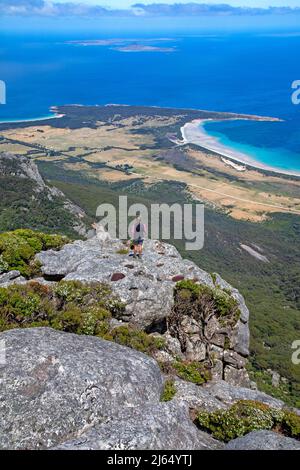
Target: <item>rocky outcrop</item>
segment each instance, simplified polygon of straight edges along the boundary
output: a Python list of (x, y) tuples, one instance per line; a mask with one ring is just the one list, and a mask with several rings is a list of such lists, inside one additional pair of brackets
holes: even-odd
[(257, 391), (240, 388), (220, 382), (200, 386), (175, 379), (176, 394), (171, 401), (161, 402), (164, 378), (155, 360), (141, 353), (96, 337), (60, 332), (46, 327), (9, 330), (0, 334), (2, 359), (0, 363), (0, 449), (54, 449), (77, 450), (201, 450), (244, 449), (300, 449), (300, 442), (269, 431), (252, 432), (225, 445), (197, 427), (193, 421), (196, 412), (201, 410), (212, 411), (226, 409), (240, 399), (254, 400), (282, 409), (283, 403)]
[(294, 439), (289, 438), (275, 432), (269, 431), (254, 431), (242, 437), (233, 440), (229, 442), (226, 446), (226, 450), (300, 450), (300, 442)]
[(57, 448), (67, 450), (105, 450), (118, 449), (127, 450), (131, 449), (148, 450), (154, 449), (159, 450), (202, 450), (223, 449), (224, 445), (205, 433), (198, 430), (191, 422), (188, 412), (188, 408), (183, 402), (179, 403), (168, 402), (123, 409), (117, 416), (108, 421), (90, 429), (78, 438), (67, 442)]
[[(249, 312), (240, 293), (226, 282), (218, 275), (211, 276), (191, 261), (183, 259), (174, 246), (154, 240), (146, 240), (142, 259), (135, 259), (129, 256), (121, 240), (104, 239), (101, 231), (101, 237), (95, 237), (86, 241), (79, 241), (66, 245), (59, 251), (49, 251), (38, 254), (37, 259), (41, 264), (44, 277), (49, 281), (58, 279), (108, 283), (114, 291), (127, 306), (118, 320), (137, 326), (149, 333), (163, 334), (167, 344), (167, 353), (193, 361), (206, 361), (210, 359), (213, 378), (217, 380), (224, 379), (230, 383), (246, 386), (251, 386), (245, 367), (246, 359), (249, 354)], [(194, 319), (189, 315), (181, 316), (180, 325), (176, 328), (171, 328), (169, 320), (174, 303), (174, 288), (178, 280), (192, 280), (197, 284), (228, 293), (237, 303), (240, 318), (225, 325), (220, 323), (215, 314), (211, 316), (203, 334), (203, 325), (200, 320)], [(158, 360), (168, 360), (168, 355), (164, 354)]]
[(6, 364), (1, 366), (4, 372), (1, 379), (0, 398), (0, 449), (43, 449), (47, 448), (76, 449), (221, 449), (224, 445), (198, 429), (190, 419), (187, 404), (183, 401), (164, 403), (159, 402), (163, 387), (163, 379), (158, 366), (154, 360), (133, 350), (94, 337), (58, 332), (49, 328), (13, 329), (0, 335), (6, 349)]
[(9, 153), (0, 153), (0, 176), (13, 177), (22, 180), (29, 180), (33, 185), (33, 198), (40, 199), (42, 194), (48, 201), (60, 203), (68, 214), (72, 216), (73, 220), (73, 230), (83, 237), (87, 236), (89, 232), (84, 221), (86, 214), (81, 208), (69, 200), (62, 191), (61, 192), (58, 188), (47, 185), (43, 179), (35, 162), (23, 155), (16, 155)]
[(176, 394), (173, 400), (185, 401), (188, 405), (190, 409), (202, 409), (206, 411), (211, 412), (221, 409), (228, 409), (235, 403), (240, 400), (247, 400), (256, 401), (277, 409), (283, 409), (285, 406), (284, 402), (257, 390), (253, 390), (243, 387), (235, 386), (224, 381), (212, 381), (200, 387), (194, 384), (186, 382), (177, 378), (175, 382)]
[(26, 282), (26, 279), (22, 276), (21, 275), (20, 271), (16, 270), (14, 270), (1, 274), (0, 275), (0, 285), (1, 287), (5, 287), (11, 284), (16, 283), (21, 283)]
[(23, 178), (31, 180), (36, 183), (36, 191), (43, 191), (47, 187), (44, 182), (40, 174), (36, 164), (31, 160), (24, 156), (20, 155), (17, 156), (13, 154), (9, 153), (0, 153), (0, 174), (7, 176), (14, 176), (19, 178)]
[(82, 433), (94, 425), (109, 419), (123, 408), (138, 407), (159, 402), (163, 386), (163, 380), (157, 363), (152, 359), (138, 352), (95, 337), (63, 333), (47, 328), (13, 329), (0, 334), (1, 340), (5, 342), (6, 356), (6, 364), (1, 366), (2, 371), (0, 393), (0, 448), (29, 449), (46, 448), (57, 445)]

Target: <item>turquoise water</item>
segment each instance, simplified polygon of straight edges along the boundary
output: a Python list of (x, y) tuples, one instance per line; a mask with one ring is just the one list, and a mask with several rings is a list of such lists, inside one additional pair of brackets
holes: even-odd
[[(254, 122), (240, 121), (207, 123), (205, 129), (224, 143), (246, 153), (251, 157), (273, 167), (286, 170), (300, 171), (300, 107), (291, 103), (291, 83), (300, 78), (300, 63), (297, 59), (300, 51), (300, 35), (298, 30), (266, 30), (230, 33), (221, 29), (207, 31), (195, 26), (191, 28), (160, 24), (151, 30), (151, 25), (144, 31), (131, 25), (123, 32), (106, 24), (105, 30), (92, 25), (73, 29), (71, 20), (67, 29), (20, 31), (6, 27), (0, 33), (0, 80), (5, 80), (7, 87), (7, 104), (0, 107), (0, 121), (16, 121), (49, 116), (50, 106), (76, 103), (83, 104), (103, 104), (112, 103), (202, 109), (271, 116), (282, 118), (285, 122)], [(112, 39), (120, 36), (124, 38), (134, 38), (138, 43), (147, 40), (147, 45), (175, 48), (173, 52), (153, 52), (123, 53), (109, 46), (93, 47), (83, 47), (68, 44), (68, 41), (94, 39)], [(162, 44), (158, 38), (168, 38)]]
[[(274, 122), (270, 123), (260, 122), (247, 122), (238, 120), (230, 122), (210, 122), (203, 125), (204, 130), (210, 135), (214, 137), (222, 144), (230, 148), (247, 155), (253, 160), (269, 167), (288, 172), (291, 171), (300, 172), (300, 156), (295, 146), (291, 144), (296, 142), (287, 142), (286, 148), (279, 146), (275, 148), (275, 144), (279, 140), (273, 136), (277, 136), (284, 132), (284, 128), (287, 124)], [(298, 129), (296, 127), (293, 138), (296, 141), (299, 137)], [(265, 135), (261, 136), (262, 132)]]
[(9, 118), (6, 120), (4, 119), (0, 120), (0, 123), (16, 123), (29, 122), (38, 121), (56, 118), (56, 116), (53, 112), (52, 114), (49, 114), (41, 116), (36, 116), (24, 118), (17, 119), (13, 119)]

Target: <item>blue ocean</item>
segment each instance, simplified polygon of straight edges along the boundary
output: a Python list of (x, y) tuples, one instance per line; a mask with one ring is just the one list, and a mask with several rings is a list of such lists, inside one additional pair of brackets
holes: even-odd
[[(0, 79), (5, 81), (7, 88), (7, 105), (0, 105), (0, 121), (34, 119), (47, 116), (52, 105), (75, 104), (103, 104), (112, 103), (189, 108), (252, 114), (282, 118), (284, 122), (258, 122), (236, 121), (212, 123), (205, 124), (206, 130), (225, 144), (242, 151), (256, 160), (279, 169), (300, 171), (300, 107), (292, 103), (292, 82), (300, 78), (300, 34), (295, 27), (275, 28), (230, 29), (177, 26), (169, 23), (166, 27), (162, 24), (144, 29), (133, 25), (123, 28), (108, 24), (104, 27), (98, 27), (94, 23), (79, 27), (40, 28), (36, 27), (25, 29), (7, 26), (0, 32)], [(87, 40), (102, 40), (101, 45), (84, 45)], [(121, 46), (112, 41), (117, 38), (126, 42)], [(150, 45), (150, 49), (143, 48)]]

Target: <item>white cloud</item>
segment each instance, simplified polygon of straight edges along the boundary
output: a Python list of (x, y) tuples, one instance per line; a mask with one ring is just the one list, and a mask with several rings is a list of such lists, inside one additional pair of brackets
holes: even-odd
[[(186, 16), (209, 15), (244, 15), (245, 13), (253, 15), (260, 15), (270, 13), (276, 14), (292, 13), (291, 7), (296, 6), (294, 0), (290, 0), (291, 8), (287, 6), (286, 0), (260, 0), (258, 8), (253, 5), (257, 2), (251, 1), (251, 7), (249, 0), (228, 0), (230, 4), (221, 4), (216, 0), (208, 0), (204, 3), (189, 2), (188, 0), (184, 0), (180, 3), (175, 3), (171, 0), (159, 3), (148, 0), (144, 2), (129, 7), (129, 0), (115, 0), (114, 5), (111, 1), (109, 6), (101, 6), (98, 1), (94, 4), (94, 0), (75, 0), (71, 1), (55, 0), (1, 0), (0, 9), (0, 14), (24, 16), (34, 15), (45, 16), (90, 16), (94, 17), (105, 16), (118, 16), (122, 15), (133, 16)], [(278, 8), (265, 9), (261, 8), (262, 4), (267, 7), (271, 1), (273, 5), (277, 4)], [(285, 3), (285, 7), (280, 7), (281, 2)], [(300, 7), (296, 10), (300, 13)]]

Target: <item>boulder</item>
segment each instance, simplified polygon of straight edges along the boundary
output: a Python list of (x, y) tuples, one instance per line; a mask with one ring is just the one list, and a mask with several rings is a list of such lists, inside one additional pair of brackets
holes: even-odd
[(6, 273), (1, 274), (0, 277), (0, 287), (5, 287), (11, 284), (19, 283), (23, 283), (27, 281), (25, 279), (22, 275), (21, 277), (20, 271), (16, 270), (13, 270)]
[(233, 332), (232, 347), (237, 353), (244, 357), (248, 357), (249, 355), (250, 333), (249, 327), (247, 323), (244, 323), (239, 320)]
[(239, 400), (250, 400), (257, 401), (278, 409), (282, 409), (286, 406), (283, 402), (264, 393), (257, 390), (252, 390), (248, 388), (231, 385), (223, 380), (213, 381), (201, 386), (186, 382), (176, 377), (175, 383), (176, 393), (173, 400), (178, 401), (185, 401), (188, 405), (190, 409), (199, 410), (203, 410), (211, 412), (221, 409), (226, 409), (230, 407)]
[(225, 381), (232, 385), (235, 385), (241, 387), (249, 387), (251, 382), (249, 378), (249, 376), (246, 370), (246, 369), (234, 366), (227, 365), (226, 364), (223, 372)]
[(225, 450), (300, 450), (300, 442), (294, 439), (286, 437), (282, 435), (275, 432), (262, 430), (260, 431), (254, 431), (242, 437), (233, 440), (229, 442), (226, 446)]
[(58, 449), (71, 450), (109, 450), (113, 449), (128, 450), (197, 450), (218, 449), (224, 446), (209, 435), (198, 430), (189, 417), (188, 412), (188, 407), (183, 402), (179, 403), (168, 402), (123, 409), (119, 414), (111, 419), (88, 430), (81, 435), (76, 439), (71, 440), (58, 447)]
[(196, 385), (196, 384), (184, 381), (176, 377), (175, 384), (176, 393), (172, 401), (175, 402), (185, 402), (190, 409), (197, 410), (203, 410), (211, 412), (221, 409), (225, 409), (227, 408), (226, 404), (211, 394), (205, 387)]
[(241, 356), (234, 351), (229, 350), (225, 350), (224, 353), (223, 357), (224, 361), (227, 365), (231, 366), (237, 369), (242, 369), (245, 367), (246, 363), (246, 359)]
[(6, 364), (2, 367), (4, 372), (1, 379), (0, 398), (0, 448), (11, 449), (42, 449), (56, 445), (77, 436), (88, 428), (119, 412), (123, 408), (158, 403), (163, 389), (163, 380), (157, 363), (152, 359), (139, 352), (127, 348), (95, 337), (83, 336), (60, 332), (47, 328), (31, 328), (10, 330), (0, 334), (0, 339), (4, 341), (6, 352)]
[(284, 407), (284, 402), (278, 399), (272, 397), (262, 392), (248, 388), (244, 387), (236, 386), (230, 384), (223, 380), (224, 381), (210, 382), (203, 387), (208, 394), (213, 397), (216, 398), (224, 404), (230, 406), (234, 403), (239, 400), (251, 400), (258, 401), (265, 404), (275, 408), (280, 409)]

